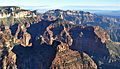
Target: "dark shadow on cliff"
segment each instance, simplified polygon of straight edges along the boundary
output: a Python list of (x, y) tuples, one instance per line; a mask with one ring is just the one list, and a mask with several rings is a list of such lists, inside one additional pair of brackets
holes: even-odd
[[(43, 34), (47, 27), (51, 24), (55, 22), (56, 22), (56, 20), (54, 21), (47, 21), (43, 20), (35, 24), (30, 24), (32, 25), (28, 28), (27, 29), (27, 33), (28, 31), (31, 35), (31, 40), (33, 45), (30, 47), (24, 47), (20, 45), (18, 45), (14, 46), (13, 50), (12, 51), (16, 54), (17, 60), (16, 59), (17, 68), (20, 69), (49, 69), (50, 66), (56, 54), (57, 45), (58, 45), (61, 43), (57, 41), (54, 41), (52, 45), (47, 45), (46, 43), (42, 44), (39, 43), (37, 39), (36, 41), (36, 38)], [(17, 28), (18, 24), (14, 24), (16, 25), (11, 26), (12, 35), (15, 35)], [(18, 37), (22, 34), (21, 32)]]
[(57, 41), (54, 41), (52, 45), (47, 45), (46, 43), (39, 45), (41, 44), (35, 44), (38, 46), (24, 47), (20, 45), (15, 46), (12, 51), (16, 54), (17, 60), (16, 59), (17, 68), (20, 69), (49, 69), (50, 66), (54, 58), (55, 58), (57, 46), (61, 43)]
[(74, 50), (76, 50), (80, 52), (84, 52), (88, 54), (90, 57), (91, 55), (91, 57), (97, 64), (97, 65), (101, 64), (99, 62), (107, 63), (109, 59), (110, 54), (109, 53), (108, 49), (104, 43), (102, 43), (100, 38), (97, 38), (99, 37), (95, 34), (94, 29), (92, 26), (88, 26), (84, 28), (82, 26), (78, 26), (74, 28), (73, 28), (69, 31), (73, 39), (73, 43), (71, 47), (70, 48)]

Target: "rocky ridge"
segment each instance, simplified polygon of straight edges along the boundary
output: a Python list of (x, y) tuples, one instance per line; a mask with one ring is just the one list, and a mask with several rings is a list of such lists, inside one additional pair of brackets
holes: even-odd
[[(114, 41), (118, 41), (119, 43), (119, 35), (120, 31), (119, 33), (120, 19), (118, 18), (110, 17), (106, 16), (102, 16), (94, 14), (89, 12), (79, 11), (74, 11), (68, 10), (64, 11), (64, 10), (57, 9), (55, 10), (50, 10), (46, 12), (42, 15), (42, 18), (48, 20), (54, 20), (60, 15), (62, 15), (64, 18), (64, 20), (69, 21), (74, 24), (77, 24), (91, 26), (99, 26), (106, 30), (108, 34), (109, 34), (111, 39)], [(114, 30), (114, 34), (113, 32)]]
[[(59, 68), (59, 66), (56, 66), (56, 63), (61, 64), (60, 67), (68, 68), (72, 66), (73, 67), (84, 68), (82, 69), (86, 68), (97, 69), (95, 68), (102, 69), (107, 69), (105, 68), (114, 69), (118, 69), (120, 68), (119, 63), (120, 65), (120, 49), (119, 51), (120, 44), (116, 42), (113, 42), (108, 34), (106, 33), (110, 33), (101, 28), (104, 28), (105, 27), (94, 26), (95, 23), (90, 23), (92, 26), (87, 24), (83, 24), (85, 23), (84, 20), (83, 20), (79, 20), (82, 21), (80, 26), (74, 23), (74, 22), (70, 20), (66, 20), (64, 13), (59, 13), (57, 12), (62, 12), (62, 10), (58, 10), (54, 11), (54, 9), (52, 13), (58, 16), (59, 14), (61, 17), (61, 18), (54, 17), (51, 19), (52, 16), (49, 16), (49, 19), (45, 18), (45, 15), (51, 15), (46, 13), (50, 12), (51, 13), (50, 11), (46, 12), (40, 20), (35, 23), (31, 24), (28, 28), (27, 26), (27, 32), (31, 35), (31, 39), (30, 41), (32, 44), (32, 46), (22, 46), (19, 44), (14, 46), (10, 48), (10, 51), (8, 51), (9, 49), (4, 48), (3, 49), (2, 44), (0, 48), (3, 55), (1, 57), (2, 59), (0, 60), (1, 65), (0, 67), (9, 67), (15, 69), (39, 69), (37, 68), (44, 69), (49, 69), (50, 67), (54, 69), (54, 67)], [(14, 25), (10, 27), (12, 36), (15, 36), (15, 34), (17, 30), (19, 25), (15, 24)], [(74, 13), (75, 16), (73, 17), (76, 17), (76, 13), (80, 13), (79, 12), (71, 11), (71, 13), (67, 13), (71, 16), (73, 15), (72, 13)], [(72, 64), (64, 66), (62, 66), (66, 63), (68, 64), (71, 63), (72, 59), (80, 59), (80, 61), (73, 60)], [(21, 37), (21, 36), (23, 32), (20, 32), (17, 37)], [(98, 23), (97, 21), (96, 24), (100, 25), (103, 24), (102, 22)], [(86, 64), (84, 64), (84, 57), (86, 60)], [(90, 21), (88, 17), (88, 20), (85, 20), (85, 21), (89, 22)], [(67, 62), (63, 62), (65, 59), (66, 61)], [(59, 58), (62, 56), (63, 56), (63, 58)], [(66, 58), (70, 59), (68, 60), (66, 60)], [(62, 17), (61, 15), (61, 14), (64, 15)], [(74, 55), (71, 53), (75, 53)], [(4, 56), (7, 55), (8, 57)], [(119, 22), (119, 21), (120, 20), (116, 21)], [(91, 13), (86, 13), (89, 14)], [(93, 20), (92, 18), (91, 21)], [(108, 21), (109, 23), (109, 18)], [(4, 51), (4, 55), (3, 53)]]

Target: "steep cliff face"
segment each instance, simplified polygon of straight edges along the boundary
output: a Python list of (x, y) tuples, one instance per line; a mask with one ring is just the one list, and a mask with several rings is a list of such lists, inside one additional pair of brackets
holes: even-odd
[(94, 27), (89, 26), (87, 27), (77, 26), (79, 27), (75, 27), (70, 30), (70, 33), (73, 39), (73, 43), (71, 47), (70, 48), (74, 50), (76, 50), (80, 52), (81, 52), (81, 51), (86, 53), (90, 55), (96, 62), (97, 60), (97, 64), (100, 60), (100, 62), (108, 62), (109, 57), (109, 53), (108, 49), (104, 43), (102, 43), (102, 39), (98, 37), (94, 31)]

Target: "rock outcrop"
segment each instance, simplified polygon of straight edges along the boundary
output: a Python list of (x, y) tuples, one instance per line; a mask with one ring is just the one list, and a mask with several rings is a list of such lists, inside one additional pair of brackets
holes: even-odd
[(102, 43), (104, 43), (108, 40), (110, 40), (110, 38), (106, 31), (101, 28), (98, 26), (94, 26), (94, 31), (98, 37), (99, 38), (100, 38)]
[(88, 55), (84, 53), (80, 53), (76, 51), (73, 51), (69, 49), (61, 52), (57, 52), (56, 56), (52, 63), (51, 68), (52, 69), (97, 69), (97, 66), (94, 62)]

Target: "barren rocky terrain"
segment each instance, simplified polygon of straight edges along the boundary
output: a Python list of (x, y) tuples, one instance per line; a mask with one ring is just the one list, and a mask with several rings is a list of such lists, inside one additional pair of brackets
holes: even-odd
[[(115, 18), (103, 16), (99, 16), (95, 14), (91, 14), (90, 12), (78, 11), (73, 11), (69, 10), (65, 11), (57, 9), (55, 10), (50, 10), (42, 14), (39, 14), (37, 17), (33, 18), (29, 18), (21, 19), (22, 22), (20, 24), (17, 20), (13, 25), (9, 26), (9, 28), (5, 27), (4, 23), (2, 24), (1, 22), (0, 41), (1, 41), (0, 48), (0, 69), (118, 69), (120, 68), (119, 63), (120, 65), (120, 45), (119, 40), (120, 42), (119, 35), (120, 18)], [(2, 31), (5, 34), (1, 34)], [(12, 33), (8, 32), (8, 28), (10, 32)], [(31, 38), (29, 40), (28, 36), (29, 37)], [(24, 24), (25, 28), (23, 26)], [(26, 44), (23, 43), (26, 42)], [(5, 30), (2, 29), (4, 28)], [(23, 42), (21, 41), (24, 40)]]

